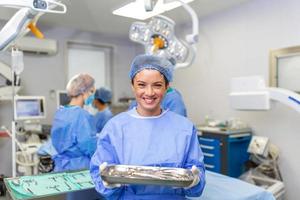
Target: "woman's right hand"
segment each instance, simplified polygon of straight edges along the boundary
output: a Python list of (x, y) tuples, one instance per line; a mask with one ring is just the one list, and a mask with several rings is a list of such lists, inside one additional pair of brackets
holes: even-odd
[[(121, 184), (111, 184), (103, 180), (102, 181), (102, 182), (104, 186), (105, 187), (109, 189), (111, 189), (121, 187)], [(100, 175), (102, 171), (107, 167), (108, 163), (106, 162), (102, 163), (99, 167)]]

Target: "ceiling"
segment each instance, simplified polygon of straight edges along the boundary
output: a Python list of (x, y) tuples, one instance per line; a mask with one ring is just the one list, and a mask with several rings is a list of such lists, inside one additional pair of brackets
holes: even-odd
[[(111, 11), (133, 0), (62, 0), (62, 2), (66, 4), (68, 9), (67, 13), (63, 15), (51, 14), (47, 14), (42, 16), (39, 21), (39, 24), (44, 24), (50, 26), (55, 26), (72, 28), (76, 29), (102, 33), (102, 34), (120, 37), (128, 36), (128, 30), (131, 23), (138, 20), (113, 15)], [(200, 18), (229, 8), (250, 0), (196, 0), (190, 4), (195, 10)], [(168, 16), (178, 23), (183, 23), (189, 19), (189, 16), (183, 8), (178, 8), (163, 14)], [(8, 20), (16, 10), (0, 7), (0, 19)]]

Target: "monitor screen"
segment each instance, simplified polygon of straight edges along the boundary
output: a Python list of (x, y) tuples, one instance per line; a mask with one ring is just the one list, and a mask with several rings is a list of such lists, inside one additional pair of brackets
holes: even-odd
[(29, 97), (16, 97), (15, 100), (15, 119), (18, 120), (36, 119), (40, 119), (45, 117), (45, 112), (44, 101), (45, 101), (44, 97), (33, 97), (27, 96)]
[(57, 107), (62, 106), (68, 105), (70, 102), (70, 97), (68, 96), (66, 91), (57, 91)]

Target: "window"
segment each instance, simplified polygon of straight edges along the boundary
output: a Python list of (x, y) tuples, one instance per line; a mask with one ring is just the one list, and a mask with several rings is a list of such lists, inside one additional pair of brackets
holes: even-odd
[(79, 73), (87, 73), (91, 75), (91, 76), (95, 78), (95, 87), (98, 88), (102, 86), (106, 86), (107, 87), (112, 88), (111, 80), (112, 62), (111, 64), (112, 51), (112, 47), (102, 45), (84, 44), (85, 43), (68, 42), (67, 45), (68, 50), (67, 61), (67, 80), (70, 80), (70, 78)]
[(270, 86), (273, 87), (278, 87), (290, 90), (296, 92), (300, 93), (300, 78), (299, 80), (300, 74), (300, 46), (293, 46), (295, 47), (291, 47), (274, 50), (270, 51)]

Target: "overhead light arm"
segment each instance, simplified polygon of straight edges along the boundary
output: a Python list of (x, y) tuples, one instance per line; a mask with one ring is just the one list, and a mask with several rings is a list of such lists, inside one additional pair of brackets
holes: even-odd
[(0, 33), (0, 51), (4, 50), (13, 42), (20, 37), (27, 33), (27, 27), (33, 19), (34, 15), (31, 13), (29, 8), (22, 8), (17, 12), (16, 12), (12, 18), (7, 22), (1, 30)]
[(1, 6), (16, 8), (22, 8), (26, 7), (38, 12), (51, 13), (55, 13), (62, 14), (66, 13), (67, 9), (65, 5), (61, 3), (54, 0), (1, 0), (0, 5)]
[[(134, 1), (129, 3), (113, 11), (113, 14), (116, 15), (132, 18), (140, 20), (144, 20), (161, 14), (165, 12), (176, 8), (182, 5), (181, 4), (181, 3), (176, 0), (171, 0), (173, 1), (167, 0), (136, 0)], [(186, 3), (188, 3), (193, 1), (195, 0), (180, 0)]]
[(267, 88), (267, 92), (268, 91), (270, 95), (270, 99), (275, 100), (273, 101), (278, 101), (292, 108), (300, 113), (300, 95), (294, 92), (290, 91), (286, 89), (281, 88), (277, 88), (271, 87), (272, 88)]
[(300, 95), (296, 93), (286, 89), (280, 88), (266, 87), (265, 82), (263, 78), (259, 76), (255, 76), (251, 77), (243, 77), (233, 78), (231, 82), (231, 93), (229, 94), (231, 107), (238, 110), (269, 110), (271, 107), (271, 100), (280, 102), (292, 108), (300, 113)]
[(196, 13), (192, 7), (186, 3), (181, 0), (173, 0), (180, 2), (185, 10), (188, 12), (192, 20), (192, 26), (193, 30), (191, 34), (186, 35), (185, 39), (190, 46), (189, 57), (188, 61), (187, 61), (183, 63), (179, 63), (174, 67), (177, 68), (184, 68), (189, 66), (194, 62), (196, 55), (197, 50), (196, 45), (199, 39), (199, 21), (198, 17)]
[(17, 8), (19, 9), (9, 21), (3, 27), (0, 32), (0, 51), (6, 50), (9, 46), (11, 44), (19, 38), (23, 36), (30, 30), (32, 31), (35, 36), (39, 38), (43, 38), (43, 34), (35, 25), (40, 16), (46, 13), (59, 13), (57, 14), (65, 13), (67, 9), (65, 5), (61, 3), (57, 2), (53, 0), (0, 0), (0, 6), (8, 7)]
[(194, 44), (198, 42), (199, 36), (199, 21), (198, 17), (196, 13), (192, 7), (186, 3), (181, 0), (174, 0), (180, 2), (185, 10), (188, 12), (192, 20), (193, 30), (192, 34), (187, 35), (186, 38), (187, 42), (190, 44)]
[(147, 12), (151, 12), (154, 8), (158, 0), (144, 0), (145, 10)]

